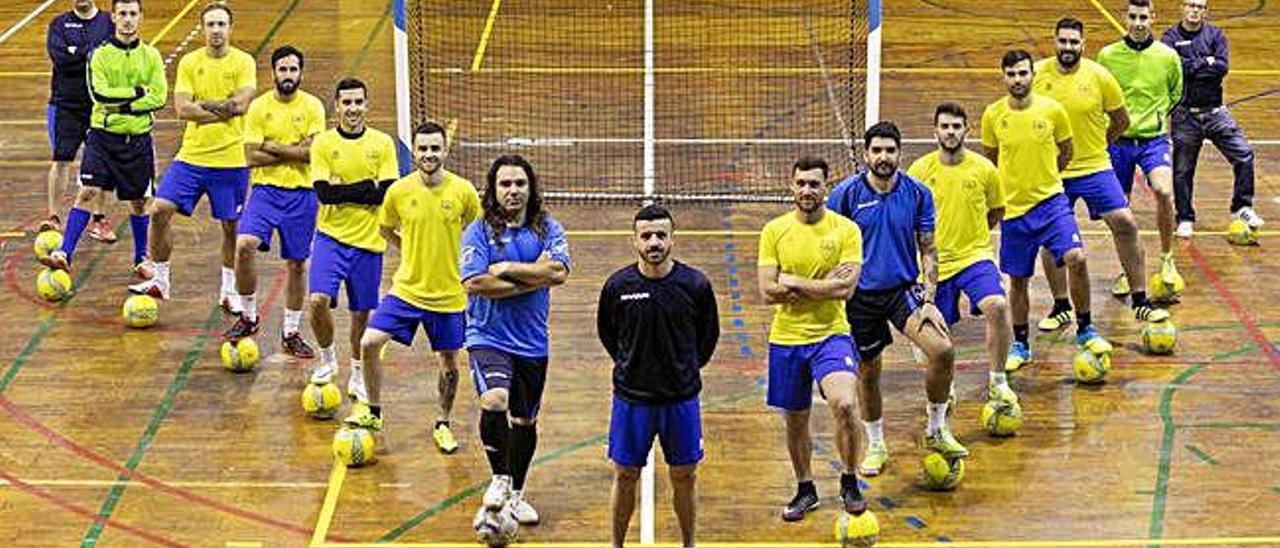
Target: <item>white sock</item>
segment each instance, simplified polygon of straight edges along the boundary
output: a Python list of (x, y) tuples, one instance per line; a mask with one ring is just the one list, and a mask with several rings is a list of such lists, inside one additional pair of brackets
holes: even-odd
[(221, 293), (226, 296), (238, 295), (235, 288), (235, 273), (233, 268), (221, 267)]
[(258, 316), (256, 302), (256, 292), (255, 294), (239, 295), (240, 303), (242, 307), (242, 314), (248, 321), (255, 322), (258, 320)]
[(155, 275), (155, 279), (163, 286), (168, 287), (170, 283), (170, 263), (166, 261), (164, 262), (157, 262), (153, 264)]
[(947, 402), (937, 403), (930, 402), (927, 407), (928, 421), (927, 433), (931, 435), (937, 432), (939, 428), (945, 426), (946, 411), (948, 406)]
[(363, 365), (363, 361), (352, 358), (350, 361), (351, 366), (354, 371), (358, 372), (362, 371)]
[(287, 336), (298, 333), (302, 314), (302, 310), (291, 310), (286, 308), (284, 314), (283, 331), (283, 335)]
[(334, 366), (336, 367), (337, 363), (336, 356), (336, 350), (335, 346), (331, 345), (329, 346), (320, 348), (319, 354), (321, 361), (321, 363)]
[(872, 421), (863, 421), (864, 427), (865, 430), (869, 439), (869, 444), (884, 444), (883, 423), (883, 418)]
[(1003, 371), (989, 371), (989, 380), (993, 382), (998, 386), (1007, 384), (1007, 373)]

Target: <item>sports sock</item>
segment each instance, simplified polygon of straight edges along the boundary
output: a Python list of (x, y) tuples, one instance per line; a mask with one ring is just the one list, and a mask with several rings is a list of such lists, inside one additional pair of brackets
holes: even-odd
[(529, 425), (525, 424), (512, 424), (510, 436), (510, 453), (508, 457), (513, 478), (513, 489), (518, 491), (523, 490), (525, 482), (537, 446), (537, 431), (536, 424)]
[(65, 236), (63, 241), (62, 250), (67, 257), (68, 261), (72, 258), (74, 254), (79, 241), (89, 221), (90, 215), (88, 211), (77, 207), (73, 207), (68, 214)]
[(134, 246), (134, 254), (133, 261), (135, 265), (142, 262), (146, 256), (148, 240), (148, 234), (150, 215), (130, 215), (130, 223), (132, 238)]
[(1014, 325), (1013, 329), (1015, 341), (1025, 345), (1028, 344), (1029, 330), (1029, 326), (1025, 324), (1020, 325)]
[(883, 418), (872, 421), (862, 421), (869, 440), (869, 444), (884, 444), (883, 423)]
[(510, 475), (510, 468), (508, 452), (510, 441), (510, 428), (506, 411), (497, 411), (483, 410), (480, 423), (480, 435), (493, 475)]

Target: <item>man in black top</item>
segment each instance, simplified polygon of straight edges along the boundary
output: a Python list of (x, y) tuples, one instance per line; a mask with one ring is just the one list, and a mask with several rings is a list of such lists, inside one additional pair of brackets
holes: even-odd
[(613, 524), (613, 547), (622, 547), (636, 500), (635, 488), (656, 434), (661, 442), (673, 489), (673, 502), (685, 548), (694, 546), (695, 516), (695, 470), (702, 457), (699, 393), (701, 389), (700, 369), (710, 361), (719, 337), (718, 314), (713, 288), (703, 273), (672, 258), (674, 222), (670, 212), (659, 206), (649, 205), (639, 211), (633, 221), (633, 243), (639, 261), (612, 274), (603, 286), (598, 304), (597, 324), (599, 339), (614, 361), (613, 376), (614, 397), (609, 432), (609, 457), (617, 466), (612, 492)]
[(1208, 0), (1183, 0), (1183, 19), (1163, 33), (1162, 42), (1177, 51), (1182, 61), (1185, 91), (1183, 99), (1171, 113), (1175, 201), (1178, 226), (1175, 234), (1183, 238), (1192, 238), (1196, 218), (1193, 203), (1194, 181), (1198, 158), (1204, 139), (1211, 140), (1233, 167), (1234, 182), (1230, 211), (1233, 218), (1242, 220), (1255, 230), (1265, 222), (1253, 209), (1255, 169), (1254, 164), (1255, 154), (1243, 131), (1231, 115), (1223, 101), (1223, 82), (1229, 71), (1229, 53), (1227, 40), (1222, 30), (1206, 21)]

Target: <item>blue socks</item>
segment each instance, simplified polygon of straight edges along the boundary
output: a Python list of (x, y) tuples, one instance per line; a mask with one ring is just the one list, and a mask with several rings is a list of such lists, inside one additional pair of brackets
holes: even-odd
[(90, 212), (84, 209), (74, 207), (69, 211), (62, 249), (69, 262), (73, 256), (78, 243), (91, 218)]
[(130, 223), (134, 248), (134, 253), (133, 264), (137, 264), (143, 261), (146, 255), (148, 239), (149, 221), (149, 215), (130, 215)]

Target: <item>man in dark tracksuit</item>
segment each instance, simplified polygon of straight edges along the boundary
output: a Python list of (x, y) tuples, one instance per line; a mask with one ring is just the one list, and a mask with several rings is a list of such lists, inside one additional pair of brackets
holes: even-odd
[(1256, 230), (1264, 221), (1252, 208), (1254, 189), (1254, 150), (1224, 104), (1222, 83), (1229, 70), (1229, 55), (1227, 39), (1221, 29), (1205, 21), (1207, 10), (1207, 0), (1184, 0), (1182, 21), (1163, 32), (1162, 42), (1177, 51), (1182, 61), (1185, 91), (1184, 99), (1171, 113), (1172, 137), (1174, 148), (1174, 188), (1178, 226), (1176, 232), (1180, 238), (1192, 237), (1195, 214), (1193, 206), (1194, 180), (1198, 157), (1204, 140), (1209, 139), (1233, 166), (1234, 186), (1230, 209), (1233, 218), (1242, 220)]
[[(90, 124), (91, 100), (86, 81), (86, 67), (90, 51), (113, 36), (114, 28), (110, 14), (100, 11), (93, 0), (72, 0), (73, 9), (57, 16), (49, 24), (46, 43), (48, 55), (53, 65), (50, 98), (47, 110), (47, 126), (52, 152), (52, 160), (47, 179), (47, 219), (41, 223), (39, 230), (60, 229), (60, 218), (57, 212), (57, 202), (66, 188), (71, 176), (71, 165), (85, 140)], [(107, 241), (115, 241), (110, 226), (101, 215), (102, 201), (98, 200), (95, 209), (95, 222), (90, 231), (91, 238)]]
[(718, 314), (713, 288), (704, 273), (672, 259), (674, 223), (670, 213), (660, 206), (646, 206), (634, 217), (632, 243), (639, 261), (614, 273), (605, 283), (598, 302), (597, 326), (599, 338), (615, 364), (612, 375), (614, 396), (609, 432), (609, 458), (616, 464), (612, 496), (613, 548), (623, 546), (636, 498), (635, 486), (645, 465), (655, 435), (659, 438), (670, 472), (674, 505), (685, 548), (694, 546), (696, 506), (695, 470), (703, 455), (699, 395), (702, 385), (699, 370), (710, 361), (719, 337)]

